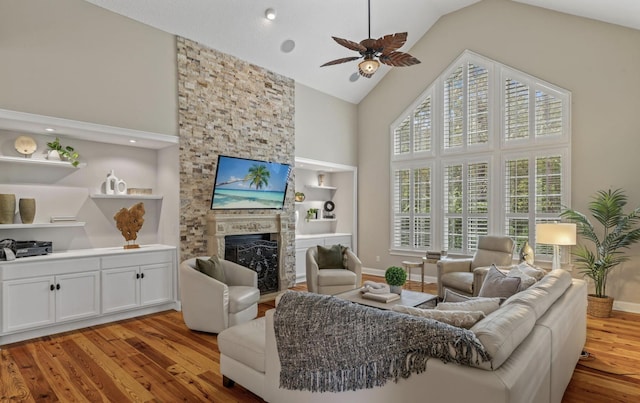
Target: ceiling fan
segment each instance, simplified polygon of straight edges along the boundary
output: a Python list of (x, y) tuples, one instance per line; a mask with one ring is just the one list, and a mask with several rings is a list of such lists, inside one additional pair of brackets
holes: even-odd
[(377, 70), (381, 63), (391, 66), (409, 66), (421, 63), (418, 59), (407, 53), (396, 51), (405, 44), (407, 37), (407, 32), (386, 35), (377, 39), (371, 39), (371, 19), (370, 0), (368, 0), (368, 38), (363, 40), (358, 43), (348, 40), (336, 37), (332, 37), (337, 43), (351, 50), (359, 52), (360, 56), (347, 57), (338, 59), (325, 63), (321, 67), (339, 64), (365, 58), (358, 66), (359, 74), (369, 79)]

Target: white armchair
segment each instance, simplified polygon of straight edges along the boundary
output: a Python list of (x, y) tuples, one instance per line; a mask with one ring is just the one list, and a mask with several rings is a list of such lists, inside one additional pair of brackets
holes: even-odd
[(226, 284), (204, 274), (196, 269), (196, 259), (208, 260), (210, 257), (199, 257), (186, 260), (180, 264), (179, 277), (182, 310), (184, 321), (189, 329), (214, 333), (218, 333), (227, 328), (253, 319), (257, 316), (260, 294), (257, 285), (257, 272), (229, 261), (219, 259), (226, 277)]
[(437, 270), (438, 296), (443, 299), (445, 289), (449, 289), (457, 293), (469, 296), (477, 296), (489, 266), (493, 264), (497, 266), (507, 266), (512, 264), (514, 243), (511, 238), (503, 236), (480, 236), (478, 240), (478, 246), (475, 254), (473, 258), (460, 259), (444, 259), (437, 262)]
[(360, 287), (362, 280), (362, 266), (361, 262), (355, 254), (350, 250), (346, 250), (347, 262), (347, 269), (320, 269), (318, 266), (318, 254), (317, 247), (309, 247), (306, 253), (306, 282), (308, 291), (315, 293), (333, 295)]

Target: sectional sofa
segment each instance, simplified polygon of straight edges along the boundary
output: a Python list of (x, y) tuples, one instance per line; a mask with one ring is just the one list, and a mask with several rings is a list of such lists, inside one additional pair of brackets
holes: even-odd
[(269, 402), (368, 402), (413, 401), (496, 403), (505, 402), (561, 402), (565, 390), (570, 380), (586, 339), (586, 320), (587, 286), (583, 280), (573, 279), (567, 271), (556, 270), (549, 273), (531, 287), (514, 295), (501, 304), (500, 308), (475, 324), (471, 329), (491, 357), (491, 360), (467, 366), (443, 362), (435, 358), (428, 359), (426, 371), (413, 374), (397, 382), (389, 381), (382, 387), (342, 392), (315, 392), (280, 388), (280, 364), (274, 328), (274, 310), (268, 311), (265, 317), (225, 330), (218, 335), (218, 342), (221, 354), (220, 365), (226, 387), (235, 381)]

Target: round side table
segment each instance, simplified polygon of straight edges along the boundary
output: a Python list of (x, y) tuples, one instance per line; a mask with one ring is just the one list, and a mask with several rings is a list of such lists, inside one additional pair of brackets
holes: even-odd
[(420, 279), (421, 287), (421, 292), (424, 292), (424, 266), (423, 262), (405, 261), (403, 261), (402, 264), (407, 274), (409, 281), (411, 277), (411, 269), (416, 268), (420, 268), (421, 270), (421, 275)]

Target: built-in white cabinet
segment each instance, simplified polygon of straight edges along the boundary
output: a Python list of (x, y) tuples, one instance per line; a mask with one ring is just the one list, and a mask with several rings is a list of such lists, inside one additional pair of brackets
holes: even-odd
[(140, 307), (168, 302), (173, 299), (173, 266), (171, 262), (171, 253), (157, 253), (141, 254), (131, 259), (125, 259), (121, 256), (107, 257), (103, 259), (102, 283), (103, 297), (103, 313), (109, 313), (133, 309)]
[(296, 236), (295, 262), (296, 266), (296, 283), (305, 282), (306, 280), (306, 252), (309, 247), (318, 246), (316, 245), (329, 246), (338, 244), (352, 248), (352, 238), (351, 234), (343, 234), (337, 233), (335, 234), (324, 234), (300, 236)]
[(139, 249), (103, 248), (61, 252), (0, 263), (0, 284), (2, 307), (0, 311), (0, 345), (36, 337), (156, 312), (177, 308), (177, 260), (175, 247), (163, 245), (142, 245)]

